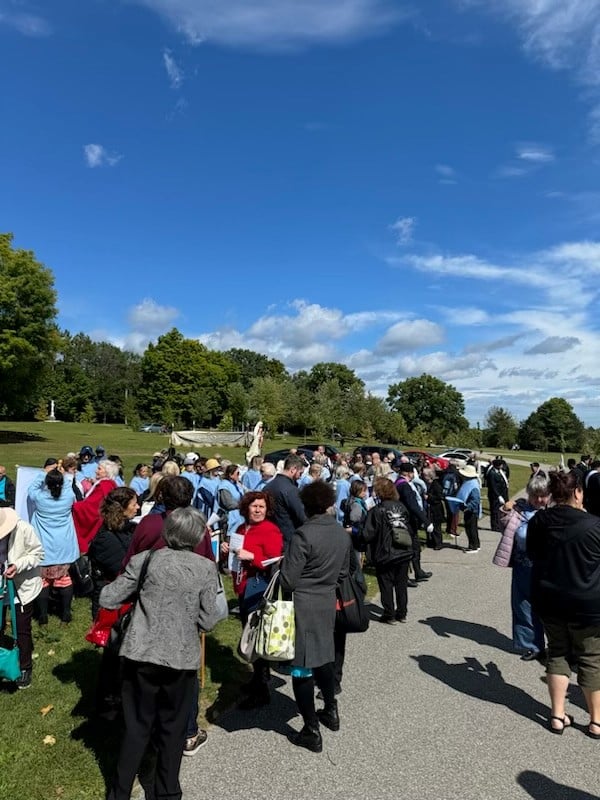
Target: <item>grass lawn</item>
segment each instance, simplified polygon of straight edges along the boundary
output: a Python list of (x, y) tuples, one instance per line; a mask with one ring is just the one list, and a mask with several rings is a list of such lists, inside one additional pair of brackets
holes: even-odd
[[(51, 617), (47, 631), (42, 635), (34, 621), (35, 655), (33, 684), (28, 690), (16, 692), (0, 691), (0, 706), (4, 723), (0, 728), (0, 798), (25, 797), (29, 800), (99, 800), (104, 797), (105, 780), (112, 776), (118, 747), (119, 725), (98, 720), (94, 715), (96, 678), (101, 653), (85, 641), (84, 636), (90, 624), (90, 603), (85, 598), (74, 601), (74, 618), (69, 626), (61, 626), (57, 617)], [(48, 456), (60, 457), (70, 450), (78, 450), (84, 444), (103, 445), (108, 453), (117, 453), (122, 457), (128, 480), (136, 463), (150, 460), (153, 452), (167, 445), (168, 436), (133, 432), (119, 425), (87, 425), (58, 423), (0, 423), (0, 461), (14, 478), (14, 465), (40, 466)], [(246, 679), (250, 668), (235, 655), (240, 633), (240, 621), (233, 617), (221, 623), (207, 638), (206, 657), (206, 684), (201, 696), (201, 713), (209, 721), (234, 701), (239, 683)], [(515, 492), (526, 484), (529, 468), (513, 466), (511, 470), (511, 491)], [(221, 454), (235, 461), (243, 460), (244, 452), (242, 448), (217, 448)], [(266, 443), (265, 451), (291, 446), (299, 440), (283, 440)], [(377, 586), (373, 576), (368, 574), (369, 593), (375, 593)], [(225, 583), (232, 604), (231, 581), (226, 578)], [(210, 448), (202, 448), (204, 454), (210, 454)]]

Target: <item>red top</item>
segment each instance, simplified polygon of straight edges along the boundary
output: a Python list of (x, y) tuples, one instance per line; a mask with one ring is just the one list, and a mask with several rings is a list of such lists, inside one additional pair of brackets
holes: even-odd
[(102, 502), (108, 493), (118, 486), (112, 479), (104, 478), (97, 482), (89, 495), (82, 500), (75, 503), (72, 508), (72, 514), (78, 541), (79, 548), (82, 555), (87, 553), (89, 546), (102, 524), (100, 509)]
[(244, 536), (243, 548), (253, 553), (254, 557), (251, 562), (243, 562), (243, 572), (234, 574), (233, 584), (235, 593), (239, 596), (243, 596), (248, 578), (263, 570), (262, 561), (281, 556), (283, 551), (283, 536), (279, 528), (271, 520), (265, 520), (255, 525), (242, 525), (237, 532)]
[[(166, 545), (162, 537), (162, 531), (165, 518), (171, 512), (167, 512), (162, 514), (147, 514), (140, 522), (137, 526), (122, 564), (123, 570), (131, 558), (138, 553), (153, 549), (159, 549), (165, 547)], [(214, 557), (211, 544), (210, 536), (206, 534), (194, 550), (195, 553), (214, 561)]]

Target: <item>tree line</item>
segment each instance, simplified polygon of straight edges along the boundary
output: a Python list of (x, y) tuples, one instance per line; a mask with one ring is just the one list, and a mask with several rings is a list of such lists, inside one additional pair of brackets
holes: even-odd
[(519, 424), (508, 411), (494, 406), (488, 413), (483, 430), (468, 426), (463, 395), (453, 386), (427, 373), (390, 385), (385, 399), (367, 391), (363, 381), (347, 366), (329, 361), (316, 364), (309, 370), (290, 374), (281, 361), (247, 349), (234, 348), (223, 352), (211, 350), (195, 339), (187, 339), (176, 327), (150, 344), (141, 355), (123, 350), (110, 343), (94, 341), (84, 333), (71, 333), (58, 327), (53, 273), (29, 251), (13, 248), (11, 234), (0, 234), (0, 417), (47, 419), (50, 399), (54, 400), (58, 418), (65, 421), (100, 422), (125, 422), (136, 428), (141, 421), (158, 422), (182, 428), (205, 427), (240, 429), (262, 419), (271, 434), (284, 430), (321, 439), (337, 437), (343, 441), (356, 437), (423, 446), (433, 442), (474, 447), (509, 447), (517, 443), (523, 448), (562, 451), (580, 450), (596, 432), (586, 429), (566, 400), (553, 397)]

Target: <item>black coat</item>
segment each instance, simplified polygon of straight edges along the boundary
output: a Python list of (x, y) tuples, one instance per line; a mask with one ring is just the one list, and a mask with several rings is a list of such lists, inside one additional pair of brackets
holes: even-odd
[(584, 505), (587, 511), (590, 513), (600, 517), (600, 472), (595, 472), (589, 475), (584, 492)]
[(114, 580), (121, 571), (121, 566), (132, 540), (136, 525), (129, 523), (120, 531), (112, 531), (104, 526), (100, 529), (90, 544), (88, 552), (92, 573), (92, 577), (94, 586), (92, 594), (92, 612), (94, 617), (98, 607), (100, 593), (103, 587)]
[(486, 475), (486, 481), (488, 492), (488, 496), (490, 503), (497, 501), (499, 497), (502, 497), (505, 501), (509, 499), (509, 490), (507, 480), (500, 470), (496, 470), (495, 468), (490, 468)]
[(427, 527), (429, 524), (429, 520), (423, 509), (420, 506), (416, 497), (415, 491), (406, 479), (398, 479), (395, 484), (401, 504), (408, 510), (411, 533), (416, 536), (420, 526)]
[(272, 497), (274, 505), (274, 513), (272, 519), (282, 532), (284, 539), (284, 547), (287, 548), (295, 532), (306, 520), (306, 516), (296, 484), (287, 475), (279, 474), (267, 483), (264, 490)]
[(282, 563), (280, 576), (282, 590), (293, 592), (296, 632), (294, 665), (313, 668), (333, 662), (335, 657), (333, 636), (336, 617), (336, 584), (348, 575), (351, 544), (350, 537), (329, 513), (311, 518), (294, 533)]
[(398, 511), (401, 515), (413, 539), (416, 534), (411, 530), (408, 511), (402, 502), (391, 500), (385, 500), (370, 510), (367, 515), (361, 537), (368, 546), (370, 560), (376, 566), (383, 566), (390, 563), (410, 560), (414, 554), (412, 548), (403, 549), (393, 546), (390, 527), (386, 513), (386, 509)]
[(430, 521), (436, 525), (446, 522), (446, 517), (442, 487), (440, 480), (436, 478), (428, 485), (428, 510)]
[(526, 545), (527, 554), (533, 563), (532, 574), (532, 606), (540, 617), (557, 617), (566, 621), (591, 626), (600, 626), (600, 519), (581, 510), (566, 506), (556, 506), (538, 511), (528, 524)]

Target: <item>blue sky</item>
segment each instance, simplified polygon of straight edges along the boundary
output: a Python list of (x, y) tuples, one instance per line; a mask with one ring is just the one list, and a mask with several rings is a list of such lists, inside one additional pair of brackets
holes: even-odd
[(51, 3), (0, 0), (0, 78), (5, 116), (0, 131), (0, 229), (14, 232), (16, 245), (32, 249), (56, 274), (61, 326), (138, 350), (173, 326), (214, 348), (247, 347), (279, 358), (293, 371), (323, 360), (338, 360), (354, 368), (373, 392), (384, 395), (389, 384), (426, 371), (452, 383), (464, 394), (471, 422), (482, 421), (491, 405), (503, 405), (521, 420), (551, 395), (567, 397), (586, 424), (600, 425), (600, 377), (598, 307), (600, 195), (600, 4), (595, 0), (219, 0), (57, 0)]

